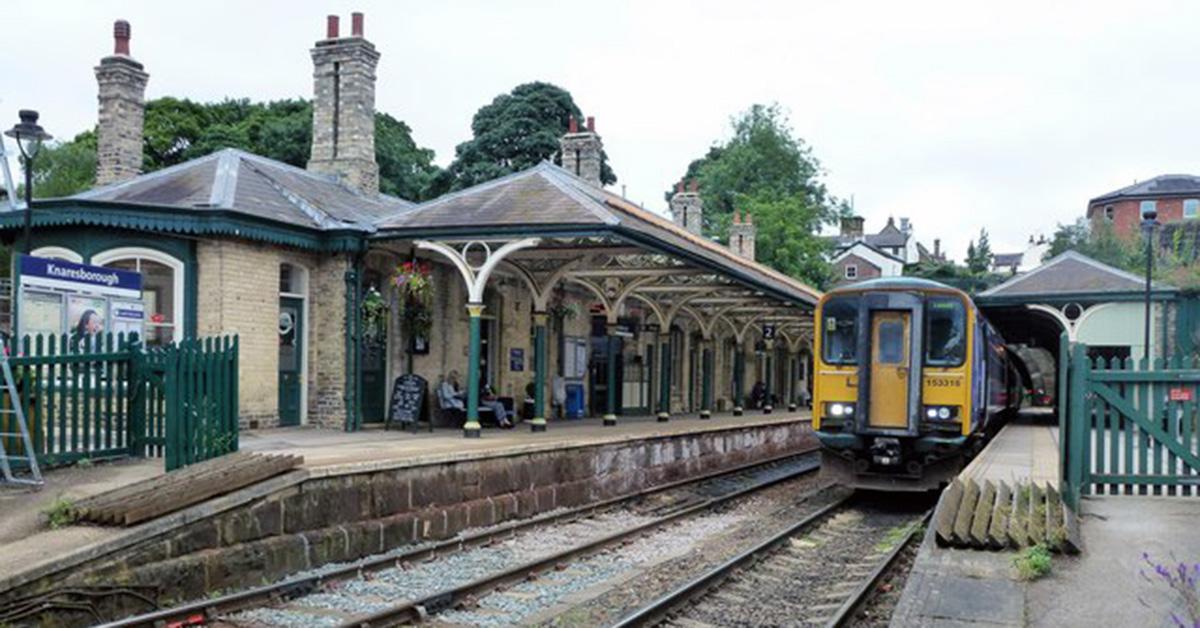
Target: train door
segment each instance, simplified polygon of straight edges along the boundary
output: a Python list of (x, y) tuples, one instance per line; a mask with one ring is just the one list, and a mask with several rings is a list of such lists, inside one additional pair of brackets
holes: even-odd
[(911, 318), (909, 311), (872, 311), (871, 321), (870, 384), (869, 425), (874, 428), (897, 429), (907, 429), (909, 420), (910, 350), (912, 345)]

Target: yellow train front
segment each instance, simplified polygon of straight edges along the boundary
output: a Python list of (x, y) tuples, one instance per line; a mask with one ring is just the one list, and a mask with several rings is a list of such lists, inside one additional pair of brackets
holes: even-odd
[(935, 489), (949, 481), (998, 429), (1003, 418), (1020, 404), (1020, 383), (1001, 338), (963, 291), (935, 282), (916, 278), (887, 278), (862, 282), (827, 292), (818, 304), (815, 323), (813, 425), (823, 449), (822, 472), (856, 488), (921, 491)]

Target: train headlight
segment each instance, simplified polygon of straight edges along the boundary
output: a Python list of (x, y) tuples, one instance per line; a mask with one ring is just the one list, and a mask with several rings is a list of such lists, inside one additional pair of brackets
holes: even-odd
[(936, 420), (946, 421), (958, 418), (959, 409), (957, 406), (925, 406), (924, 411), (925, 417), (929, 420)]
[(833, 417), (840, 418), (853, 416), (854, 412), (854, 404), (836, 402), (828, 404), (828, 414)]

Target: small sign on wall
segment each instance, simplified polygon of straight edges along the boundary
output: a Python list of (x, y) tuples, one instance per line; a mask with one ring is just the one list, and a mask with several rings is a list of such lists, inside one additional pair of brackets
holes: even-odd
[(525, 370), (525, 350), (522, 348), (512, 348), (510, 351), (510, 371), (515, 371), (517, 372)]
[(1172, 387), (1169, 391), (1169, 400), (1173, 402), (1184, 402), (1193, 401), (1194, 399), (1193, 391), (1189, 388), (1185, 387)]

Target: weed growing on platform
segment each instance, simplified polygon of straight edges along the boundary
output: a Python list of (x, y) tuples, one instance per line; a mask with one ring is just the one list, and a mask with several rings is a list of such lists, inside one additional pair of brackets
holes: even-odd
[(74, 505), (71, 500), (63, 497), (58, 497), (44, 513), (47, 517), (50, 529), (56, 529), (73, 523), (75, 518), (74, 511)]
[[(1143, 553), (1142, 558), (1148, 570), (1144, 567), (1139, 572), (1142, 578), (1152, 585), (1164, 585), (1172, 592), (1172, 606), (1176, 603), (1183, 609), (1182, 614), (1172, 611), (1170, 617), (1172, 624), (1180, 628), (1189, 628), (1200, 627), (1200, 563), (1190, 564), (1182, 561), (1176, 562), (1172, 556), (1172, 564), (1160, 564), (1150, 558), (1149, 553)], [(1139, 601), (1150, 609), (1154, 607), (1139, 596)]]
[(1013, 564), (1017, 571), (1018, 576), (1021, 580), (1030, 581), (1040, 578), (1049, 573), (1051, 569), (1052, 557), (1046, 545), (1040, 543), (1022, 550), (1013, 560)]

